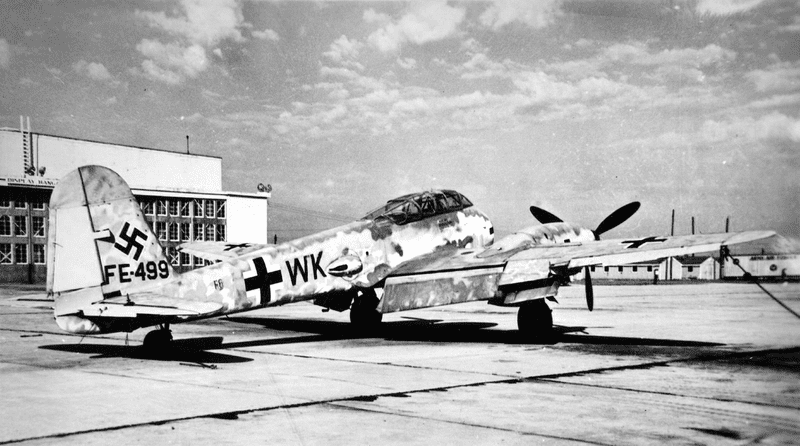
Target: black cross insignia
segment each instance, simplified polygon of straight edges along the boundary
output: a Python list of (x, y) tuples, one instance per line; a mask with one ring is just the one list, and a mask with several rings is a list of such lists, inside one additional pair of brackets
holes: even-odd
[(251, 246), (251, 244), (249, 243), (243, 243), (239, 244), (226, 244), (225, 247), (224, 251), (229, 251), (238, 248), (246, 248)]
[[(115, 243), (115, 247), (125, 254), (128, 255), (135, 246), (136, 250), (133, 257), (137, 262), (144, 247), (141, 243), (136, 240), (140, 237), (143, 241), (147, 241), (147, 235), (136, 227), (131, 228), (130, 223), (126, 221), (118, 237), (128, 243), (125, 247), (117, 243)], [(132, 229), (131, 233), (127, 234), (129, 229)]]
[(270, 301), (270, 285), (273, 284), (282, 282), (282, 275), (280, 270), (272, 272), (268, 272), (266, 265), (262, 257), (257, 257), (252, 260), (255, 269), (256, 275), (245, 279), (245, 287), (247, 292), (252, 290), (259, 289), (260, 295), (260, 304), (264, 304)]
[(652, 236), (636, 240), (625, 240), (620, 242), (624, 244), (629, 243), (631, 244), (626, 248), (630, 249), (634, 249), (638, 248), (647, 243), (659, 243), (664, 242), (668, 239), (664, 238), (659, 238)]

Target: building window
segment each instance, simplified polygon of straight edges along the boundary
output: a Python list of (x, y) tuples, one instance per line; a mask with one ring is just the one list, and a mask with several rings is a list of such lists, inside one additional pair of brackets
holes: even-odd
[(192, 256), (194, 265), (195, 267), (199, 267), (203, 266), (203, 259), (200, 258), (196, 256)]
[(45, 253), (45, 245), (41, 244), (33, 244), (33, 263), (38, 264), (46, 264)]
[(167, 253), (170, 264), (174, 266), (178, 266), (179, 264), (180, 257), (178, 252), (176, 248), (174, 247), (168, 247), (167, 249)]
[(688, 268), (688, 272), (691, 272), (689, 273), (693, 272), (694, 267), (693, 266), (689, 266)]
[(596, 268), (595, 266), (591, 266), (590, 269), (591, 272), (595, 272), (595, 268)]
[(622, 273), (623, 271), (623, 267), (621, 266), (618, 267), (618, 272)]
[(45, 222), (44, 217), (32, 216), (32, 232), (34, 237), (45, 237)]
[(185, 242), (190, 241), (191, 239), (191, 228), (189, 223), (182, 223), (184, 222), (180, 223), (180, 241)]
[(0, 199), (0, 208), (9, 208), (11, 207), (11, 203), (10, 200), (4, 199)]
[(173, 200), (169, 200), (168, 206), (169, 210), (169, 215), (172, 216), (178, 216), (179, 214), (179, 205), (178, 200), (172, 199)]
[(14, 236), (27, 236), (27, 216), (14, 216)]
[(212, 218), (215, 216), (215, 212), (214, 207), (215, 201), (213, 200), (209, 199), (205, 200), (205, 214), (207, 218)]
[(609, 267), (607, 266), (605, 267), (604, 268), (604, 272), (607, 272), (605, 273), (609, 272)]
[(158, 199), (156, 202), (156, 209), (157, 215), (162, 216), (166, 216), (167, 214), (167, 200), (162, 199)]
[(14, 249), (15, 264), (28, 264), (28, 248), (27, 244), (15, 244)]
[(633, 272), (637, 272), (638, 271), (638, 267), (637, 266), (633, 266), (632, 269)]
[(218, 201), (217, 204), (216, 217), (222, 219), (226, 218), (226, 202), (224, 201)]
[(203, 209), (203, 200), (199, 199), (195, 199), (194, 201), (193, 199), (193, 209), (194, 217), (204, 217)]
[(179, 241), (179, 224), (176, 222), (169, 222), (168, 225), (169, 240), (172, 241)]
[(167, 239), (167, 231), (166, 222), (158, 221), (156, 221), (156, 234), (159, 240), (162, 241), (166, 241)]
[(206, 224), (205, 227), (205, 240), (210, 241), (214, 241), (215, 239), (215, 226), (217, 225), (211, 224)]
[(152, 216), (154, 211), (154, 205), (152, 201), (150, 200), (144, 200), (140, 202), (140, 206), (144, 215)]
[(196, 241), (200, 241), (204, 240), (204, 225), (201, 223), (194, 223), (193, 228), (194, 240)]
[(42, 201), (34, 201), (36, 202), (32, 202), (32, 209), (35, 210), (45, 210), (46, 208), (46, 203)]
[(0, 218), (0, 236), (11, 236), (11, 217), (7, 215), (2, 215)]
[(183, 266), (191, 266), (191, 257), (188, 253), (180, 252), (180, 264)]
[(15, 208), (20, 209), (27, 209), (27, 202), (25, 201), (15, 201), (14, 204)]
[(648, 266), (647, 269), (648, 272), (652, 272), (653, 271), (653, 267), (652, 266)]
[(226, 241), (226, 226), (223, 224), (217, 224), (216, 227), (216, 240), (219, 241)]
[(11, 264), (12, 262), (11, 249), (11, 245), (7, 243), (2, 243), (0, 246), (0, 264)]
[(190, 202), (186, 200), (182, 200), (181, 202), (180, 200), (180, 216), (185, 217), (190, 217)]

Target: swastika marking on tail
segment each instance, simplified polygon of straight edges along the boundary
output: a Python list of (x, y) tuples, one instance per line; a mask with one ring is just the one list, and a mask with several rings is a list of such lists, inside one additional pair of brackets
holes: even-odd
[[(128, 256), (132, 249), (137, 248), (133, 256), (134, 260), (138, 261), (144, 247), (137, 239), (141, 237), (142, 241), (147, 241), (147, 235), (137, 228), (131, 226), (129, 222), (126, 221), (118, 237), (128, 243), (124, 247), (118, 243), (114, 243), (116, 248)], [(131, 234), (127, 233), (131, 228)]]

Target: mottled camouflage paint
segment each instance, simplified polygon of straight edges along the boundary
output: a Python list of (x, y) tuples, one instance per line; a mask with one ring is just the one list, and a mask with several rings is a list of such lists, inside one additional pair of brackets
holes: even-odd
[[(382, 313), (481, 300), (498, 305), (518, 305), (531, 300), (555, 296), (559, 286), (582, 267), (612, 261), (642, 261), (662, 256), (711, 251), (725, 245), (761, 239), (775, 234), (770, 231), (633, 240), (595, 240), (595, 234), (587, 228), (562, 222), (533, 226), (513, 234), (493, 244), (492, 225), (484, 214), (472, 207), (435, 216), (399, 226), (382, 217), (361, 220), (280, 245), (231, 245), (207, 242), (184, 245), (186, 252), (220, 262), (178, 276), (170, 267), (158, 268), (167, 259), (124, 181), (115, 173), (103, 167), (85, 166), (63, 178), (52, 193), (48, 253), (48, 290), (55, 294), (55, 317), (60, 328), (75, 333), (97, 333), (133, 330), (140, 327), (210, 317), (311, 299), (340, 311), (359, 290), (385, 288), (379, 308)], [(347, 264), (347, 274), (327, 269)], [(154, 264), (158, 267), (155, 276), (148, 273)], [(271, 277), (269, 284), (255, 279)]]
[[(375, 286), (401, 263), (447, 246), (471, 246), (477, 242), (492, 243), (491, 223), (484, 214), (472, 207), (403, 225), (395, 225), (386, 220), (362, 220), (275, 246), (263, 246), (236, 257), (179, 275), (169, 268), (168, 277), (142, 278), (124, 274), (138, 269), (141, 263), (165, 261), (163, 252), (124, 181), (111, 170), (97, 166), (86, 166), (74, 172), (56, 187), (53, 196), (59, 199), (51, 202), (52, 218), (57, 218), (60, 209), (84, 205), (87, 197), (92, 226), (84, 229), (90, 234), (82, 240), (93, 240), (85, 246), (88, 257), (97, 252), (103, 272), (116, 271), (115, 275), (103, 274), (108, 283), (98, 283), (86, 290), (50, 289), (56, 293), (56, 314), (60, 327), (71, 332), (88, 333), (132, 330), (144, 325), (201, 318), (312, 299), (320, 295), (352, 291)], [(270, 291), (269, 302), (248, 296), (244, 277), (254, 275), (251, 264), (257, 258), (263, 259), (264, 264), (279, 268), (283, 281), (282, 286)], [(344, 257), (358, 259), (362, 268), (350, 276), (338, 277), (327, 272), (327, 266)], [(155, 296), (169, 297), (172, 309), (165, 309), (153, 303)], [(131, 239), (142, 246), (141, 250), (129, 247)], [(133, 228), (141, 232), (144, 236), (132, 238)], [(55, 269), (65, 267), (57, 258), (54, 262)], [(200, 307), (196, 304), (205, 302), (217, 305)], [(304, 273), (295, 269), (296, 264), (302, 266)], [(197, 308), (214, 309), (202, 313)], [(115, 243), (108, 242), (110, 235), (114, 237)], [(71, 243), (60, 238), (57, 243)], [(448, 219), (446, 225), (439, 222)]]

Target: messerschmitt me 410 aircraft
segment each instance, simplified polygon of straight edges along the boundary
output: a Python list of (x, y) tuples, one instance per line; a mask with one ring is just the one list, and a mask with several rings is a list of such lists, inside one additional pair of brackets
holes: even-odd
[(518, 307), (518, 328), (524, 335), (548, 335), (553, 328), (549, 301), (572, 276), (584, 270), (588, 308), (593, 309), (593, 296), (588, 266), (629, 263), (711, 250), (774, 235), (767, 231), (630, 239), (600, 240), (601, 235), (625, 221), (640, 207), (636, 201), (619, 208), (593, 230), (565, 222), (538, 207), (529, 208), (540, 223), (495, 241), (492, 222), (463, 195), (451, 190), (428, 191), (396, 198), (352, 223), (278, 245), (236, 244), (221, 242), (200, 242), (181, 245), (183, 251), (216, 263), (180, 274), (174, 271), (125, 181), (108, 167), (84, 166), (68, 174), (56, 185), (50, 200), (50, 227), (48, 245), (48, 291), (54, 295), (55, 322), (65, 331), (82, 334), (130, 332), (142, 327), (158, 326), (145, 336), (145, 345), (163, 345), (172, 339), (170, 324), (309, 300), (318, 305), (339, 311), (349, 310), (352, 324), (375, 327), (386, 313), (481, 300), (493, 305)]

